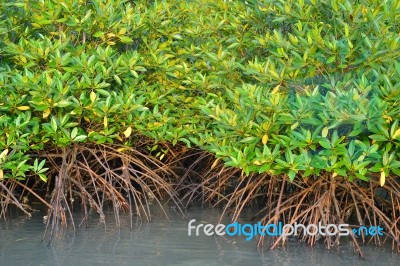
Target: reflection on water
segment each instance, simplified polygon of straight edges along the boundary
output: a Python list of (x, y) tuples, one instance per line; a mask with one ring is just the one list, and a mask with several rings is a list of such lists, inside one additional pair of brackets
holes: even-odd
[[(400, 265), (400, 256), (391, 252), (389, 248), (363, 247), (368, 262), (359, 260), (357, 254), (353, 253), (350, 243), (344, 244), (339, 252), (326, 250), (322, 245), (313, 248), (293, 242), (276, 250), (257, 250), (255, 241), (246, 241), (244, 237), (209, 237), (204, 235), (196, 237), (187, 235), (187, 222), (183, 218), (181, 214), (171, 209), (168, 213), (171, 223), (163, 215), (161, 211), (154, 210), (152, 214), (153, 222), (137, 224), (134, 230), (129, 230), (131, 224), (127, 218), (121, 230), (114, 226), (112, 213), (107, 218), (107, 227), (99, 223), (97, 216), (91, 217), (88, 228), (78, 230), (74, 233), (70, 231), (62, 238), (56, 240), (49, 246), (41, 240), (44, 231), (43, 212), (35, 213), (33, 218), (16, 217), (0, 222), (0, 265), (306, 265)], [(188, 211), (187, 215), (189, 219), (217, 224), (220, 212), (215, 209), (207, 209), (195, 208)]]

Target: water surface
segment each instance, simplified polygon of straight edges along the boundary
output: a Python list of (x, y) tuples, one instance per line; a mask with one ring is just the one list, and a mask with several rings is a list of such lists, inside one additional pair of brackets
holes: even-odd
[[(400, 255), (391, 252), (390, 247), (385, 248), (372, 246), (368, 246), (363, 248), (367, 261), (360, 260), (349, 243), (343, 244), (339, 252), (325, 249), (322, 244), (312, 248), (306, 245), (293, 241), (284, 247), (273, 250), (258, 250), (255, 241), (246, 241), (244, 237), (188, 236), (187, 223), (182, 214), (173, 209), (168, 209), (169, 222), (158, 208), (152, 211), (152, 223), (145, 222), (141, 223), (134, 221), (134, 229), (130, 230), (130, 219), (121, 219), (123, 226), (119, 230), (115, 225), (112, 212), (106, 216), (107, 224), (106, 228), (99, 221), (98, 217), (94, 213), (90, 218), (88, 228), (78, 228), (75, 233), (71, 229), (62, 237), (57, 239), (49, 246), (46, 241), (41, 241), (44, 231), (43, 212), (36, 212), (32, 218), (17, 216), (0, 222), (0, 265), (151, 265), (301, 265), (400, 265)], [(217, 224), (221, 210), (196, 208), (189, 209), (186, 214), (189, 219)]]

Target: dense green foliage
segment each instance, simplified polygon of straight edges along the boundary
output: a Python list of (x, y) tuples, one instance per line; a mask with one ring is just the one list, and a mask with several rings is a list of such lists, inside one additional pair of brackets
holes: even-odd
[(400, 175), (400, 111), (398, 103), (400, 99), (400, 0), (377, 1), (320, 0), (240, 1), (154, 1), (102, 0), (56, 1), (2, 0), (0, 6), (0, 178), (23, 178), (27, 172), (33, 172), (45, 179), (43, 163), (29, 161), (30, 154), (54, 146), (65, 147), (81, 142), (135, 144), (136, 137), (145, 135), (155, 141), (180, 142), (212, 152), (229, 166), (242, 168), (245, 172), (268, 172), (272, 174), (286, 174), (292, 179), (326, 171), (334, 174), (367, 180), (377, 173), (382, 185), (390, 174)]

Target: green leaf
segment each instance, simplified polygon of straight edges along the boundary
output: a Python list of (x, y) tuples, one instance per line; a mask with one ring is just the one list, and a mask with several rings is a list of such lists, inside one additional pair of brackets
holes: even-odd
[(129, 38), (131, 37), (123, 36), (119, 36), (119, 38), (123, 44), (124, 43), (129, 44), (133, 42), (133, 39)]
[(59, 102), (54, 105), (54, 106), (61, 107), (66, 107), (72, 104), (70, 103), (72, 102), (70, 102), (66, 100), (63, 100)]
[(56, 132), (57, 130), (57, 122), (54, 116), (51, 118), (51, 126), (53, 131)]
[(288, 176), (291, 182), (292, 181), (293, 181), (296, 175), (296, 172), (292, 170), (289, 170), (288, 175)]
[(376, 134), (372, 135), (368, 137), (370, 138), (377, 141), (387, 141), (388, 139), (382, 135)]
[(47, 182), (47, 176), (46, 175), (41, 173), (42, 174), (39, 174), (40, 179), (44, 182)]
[(92, 35), (97, 38), (101, 38), (106, 34), (104, 32), (99, 31), (94, 34)]
[(75, 128), (71, 131), (71, 136), (70, 134), (71, 139), (73, 139), (77, 136), (78, 130), (79, 129)]
[(244, 143), (253, 143), (258, 139), (254, 137), (247, 137), (245, 138), (244, 138), (239, 142)]
[(319, 144), (324, 148), (330, 150), (332, 148), (330, 143), (326, 141), (319, 141)]
[(75, 143), (76, 142), (80, 142), (84, 141), (87, 137), (86, 135), (80, 135), (74, 138)]

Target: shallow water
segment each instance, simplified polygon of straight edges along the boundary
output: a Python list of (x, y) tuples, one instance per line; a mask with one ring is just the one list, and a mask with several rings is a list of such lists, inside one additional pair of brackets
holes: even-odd
[[(62, 237), (57, 239), (50, 245), (42, 241), (44, 226), (42, 218), (44, 214), (40, 212), (34, 214), (33, 218), (17, 217), (8, 219), (0, 222), (0, 265), (308, 265), (400, 265), (400, 255), (391, 252), (390, 247), (380, 248), (369, 246), (363, 248), (367, 261), (361, 261), (353, 251), (350, 243), (344, 244), (339, 252), (326, 250), (322, 244), (312, 248), (294, 241), (282, 248), (261, 251), (257, 249), (255, 240), (246, 242), (245, 237), (188, 236), (187, 223), (182, 214), (172, 209), (167, 210), (170, 224), (160, 210), (155, 209), (152, 213), (152, 223), (135, 223), (134, 230), (130, 230), (130, 219), (122, 219), (123, 224), (122, 229), (115, 228), (114, 217), (111, 212), (106, 218), (107, 227), (99, 223), (98, 217), (94, 215), (90, 218), (88, 227), (77, 229), (75, 233), (70, 230)], [(187, 213), (188, 218), (216, 224), (221, 211), (214, 209), (191, 208)]]

